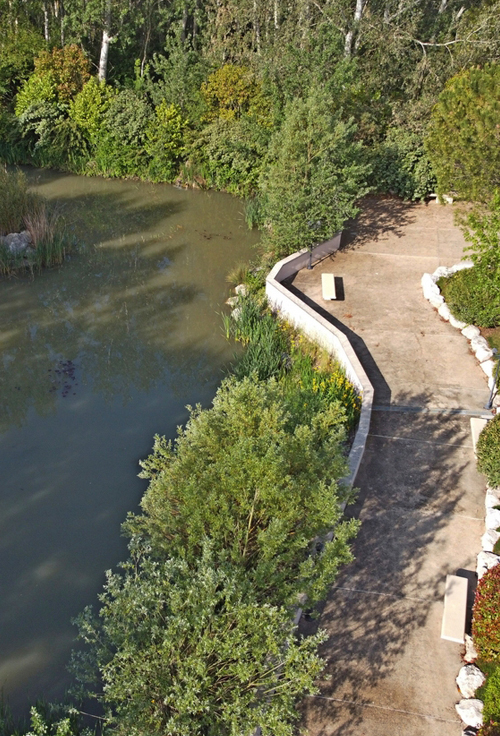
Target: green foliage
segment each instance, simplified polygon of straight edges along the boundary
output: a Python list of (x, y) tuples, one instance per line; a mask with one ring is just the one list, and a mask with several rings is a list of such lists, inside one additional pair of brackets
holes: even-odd
[(43, 103), (51, 103), (56, 101), (56, 83), (53, 75), (49, 73), (42, 76), (35, 74), (31, 75), (23, 85), (17, 96), (15, 110), (17, 116), (20, 117), (31, 107)]
[(145, 149), (151, 160), (147, 176), (153, 181), (173, 181), (178, 174), (180, 162), (186, 151), (185, 140), (184, 140), (187, 121), (183, 119), (180, 108), (163, 100), (155, 109), (154, 116), (150, 118), (146, 132), (146, 138)]
[(0, 41), (0, 101), (3, 97), (6, 102), (10, 102), (17, 92), (19, 87), (30, 75), (33, 70), (35, 55), (43, 48), (44, 42), (39, 32), (29, 26), (20, 25), (13, 31), (3, 26)]
[(35, 61), (35, 71), (23, 85), (17, 96), (15, 110), (17, 116), (21, 116), (30, 106), (42, 103), (57, 103), (68, 104), (82, 88), (90, 76), (88, 61), (81, 50), (75, 44), (58, 49), (54, 48), (52, 52), (42, 51)]
[(498, 736), (500, 733), (500, 663), (496, 667), (492, 668), (487, 673), (487, 678), (485, 683), (477, 694), (484, 704), (483, 716), (484, 722), (488, 726), (484, 731), (483, 736)]
[(243, 196), (248, 196), (257, 190), (259, 179), (265, 165), (265, 157), (270, 135), (269, 129), (260, 125), (255, 118), (246, 115), (234, 121), (223, 117), (215, 120), (203, 129), (192, 148), (190, 154), (190, 161), (201, 172), (209, 186)]
[(476, 453), (478, 462), (477, 466), (479, 471), (485, 475), (490, 485), (496, 487), (500, 486), (500, 415), (495, 415), (486, 425), (480, 434), (476, 449)]
[(48, 77), (52, 79), (54, 83), (58, 102), (69, 103), (81, 90), (90, 77), (89, 62), (81, 48), (74, 44), (60, 48), (54, 48), (51, 52), (43, 50), (35, 60), (35, 68), (34, 75), (41, 78)]
[(475, 646), (480, 658), (488, 662), (500, 663), (500, 564), (485, 573), (478, 583), (473, 610), (472, 632)]
[(452, 313), (456, 318), (465, 322), (483, 327), (493, 327), (500, 324), (500, 291), (498, 283), (486, 278), (483, 273), (475, 267), (464, 269), (447, 278), (440, 279), (438, 284)]
[(426, 144), (430, 159), (438, 181), (438, 190), (440, 194), (452, 192), (461, 198), (472, 200), (489, 201), (496, 187), (500, 185), (500, 64), (488, 64), (483, 69), (473, 68), (460, 73), (449, 80), (433, 111), (430, 129)]
[(370, 169), (363, 161), (361, 144), (354, 140), (355, 125), (341, 121), (331, 113), (327, 100), (319, 92), (314, 92), (305, 100), (295, 100), (287, 105), (283, 127), (273, 136), (267, 168), (263, 175), (261, 188), (264, 196), (264, 216), (267, 226), (264, 245), (276, 257), (282, 257), (302, 248), (327, 239), (342, 227), (347, 218), (357, 215), (356, 200), (369, 190), (366, 181)]
[(85, 83), (82, 89), (70, 103), (68, 114), (71, 120), (73, 120), (83, 132), (88, 141), (93, 145), (97, 143), (103, 122), (104, 116), (114, 96), (114, 92), (112, 88), (103, 82), (99, 82), (94, 76)]
[[(294, 705), (298, 697), (315, 691), (314, 681), (323, 666), (315, 651), (322, 634), (302, 640), (295, 638), (289, 611), (256, 601), (236, 569), (213, 558), (206, 544), (201, 559), (191, 567), (185, 560), (170, 559), (160, 562), (145, 557), (136, 564), (124, 564), (122, 574), (108, 573), (99, 620), (94, 619), (88, 609), (79, 618), (80, 637), (92, 646), (92, 657), (103, 680), (102, 700), (107, 707), (109, 720), (115, 727), (115, 733), (131, 736), (170, 734), (174, 736), (219, 736), (252, 733), (259, 725), (264, 735), (292, 736), (292, 724), (298, 715)], [(89, 658), (76, 665), (88, 680)], [(90, 672), (95, 673), (95, 664), (91, 661)]]
[[(287, 414), (281, 389), (276, 382), (260, 383), (251, 377), (240, 381), (227, 378), (219, 389), (210, 410), (193, 409), (185, 429), (179, 428), (175, 446), (156, 436), (153, 453), (142, 465), (141, 477), (149, 478), (149, 487), (141, 503), (144, 513), (143, 517), (130, 517), (126, 528), (131, 535), (146, 535), (156, 554), (177, 555), (192, 561), (200, 556), (202, 538), (209, 537), (219, 560), (227, 559), (244, 570), (261, 599), (277, 604), (293, 602), (299, 593), (306, 593), (312, 602), (324, 596), (340, 565), (350, 558), (348, 543), (356, 528), (356, 522), (341, 522), (340, 503), (344, 494), (335, 481), (346, 472), (341, 443), (344, 437), (342, 408), (336, 404), (316, 415), (310, 424), (296, 425)], [(312, 539), (335, 527), (335, 537), (318, 557), (307, 556)]]
[(5, 166), (0, 165), (0, 235), (4, 235), (12, 232), (19, 232), (22, 228), (25, 216), (28, 212), (34, 201), (34, 197), (28, 191), (27, 181), (25, 175), (19, 170), (14, 172), (8, 171)]
[(389, 128), (385, 139), (382, 143), (375, 147), (374, 154), (372, 178), (373, 185), (379, 192), (395, 194), (407, 200), (423, 199), (436, 188), (436, 180), (427, 154), (424, 148), (421, 136), (398, 126), (398, 128)]
[[(496, 285), (500, 291), (500, 189), (496, 189), (492, 194), (490, 204), (486, 210), (477, 209), (467, 216), (465, 220), (464, 232), (466, 239), (473, 244), (467, 248), (468, 255), (474, 263), (474, 267), (482, 276), (486, 280)], [(500, 300), (500, 292), (498, 299)]]
[(101, 133), (95, 153), (98, 170), (107, 176), (119, 177), (124, 176), (144, 176), (147, 170), (148, 158), (145, 149), (147, 134), (152, 114), (151, 107), (145, 99), (130, 89), (125, 89), (113, 97), (104, 115)]
[(219, 117), (226, 120), (233, 120), (245, 113), (260, 111), (265, 109), (265, 101), (262, 95), (261, 86), (250, 69), (232, 64), (226, 64), (209, 75), (208, 80), (201, 85), (201, 92), (206, 103), (207, 111), (205, 117), (209, 121)]

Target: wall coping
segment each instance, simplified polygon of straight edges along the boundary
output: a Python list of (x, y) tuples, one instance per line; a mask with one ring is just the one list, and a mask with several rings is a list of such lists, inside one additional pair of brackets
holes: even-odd
[[(347, 336), (283, 285), (282, 281), (294, 275), (308, 263), (310, 256), (310, 249), (304, 249), (277, 262), (266, 278), (266, 295), (271, 306), (307, 336), (326, 350), (339, 361), (346, 371), (347, 375), (360, 392), (362, 404), (358, 427), (348, 458), (350, 473), (343, 481), (353, 486), (363, 456), (369, 431), (374, 395), (374, 390)], [(317, 260), (339, 249), (342, 233), (338, 232), (332, 239), (321, 244), (312, 250), (312, 258)]]

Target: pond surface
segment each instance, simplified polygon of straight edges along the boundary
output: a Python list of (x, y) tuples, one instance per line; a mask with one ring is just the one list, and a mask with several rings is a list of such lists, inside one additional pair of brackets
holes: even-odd
[(62, 267), (35, 276), (0, 281), (0, 626), (0, 687), (15, 713), (22, 714), (37, 697), (60, 698), (70, 680), (65, 668), (76, 632), (70, 621), (87, 603), (95, 604), (106, 571), (126, 556), (126, 541), (120, 537), (120, 525), (129, 510), (135, 510), (146, 484), (137, 477), (139, 460), (149, 454), (155, 432), (174, 438), (176, 427), (187, 419), (186, 404), (209, 404), (233, 354), (222, 333), (220, 312), (229, 290), (224, 276), (233, 265), (249, 259), (258, 236), (245, 227), (241, 202), (223, 194), (180, 190), (170, 186), (86, 178), (33, 170), (26, 172), (36, 191), (60, 203), (77, 249)]

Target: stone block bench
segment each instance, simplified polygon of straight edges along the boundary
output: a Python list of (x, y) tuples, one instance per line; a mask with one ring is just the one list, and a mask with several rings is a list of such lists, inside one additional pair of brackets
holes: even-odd
[(336, 294), (335, 279), (333, 274), (329, 273), (321, 273), (322, 281), (322, 292), (324, 300), (331, 300), (336, 299)]
[(443, 617), (442, 621), (441, 638), (450, 641), (460, 643), (464, 642), (466, 619), (468, 587), (468, 582), (467, 578), (454, 575), (447, 575), (446, 580)]

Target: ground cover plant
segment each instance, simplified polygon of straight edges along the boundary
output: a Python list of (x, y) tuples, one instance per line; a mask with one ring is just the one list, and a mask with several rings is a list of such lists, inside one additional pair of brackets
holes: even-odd
[(484, 703), (484, 716), (485, 726), (480, 730), (481, 736), (496, 736), (500, 731), (500, 567), (498, 565), (485, 573), (479, 582), (476, 592), (473, 613), (472, 632), (475, 646), (479, 656), (478, 663), (487, 676), (485, 684), (478, 692), (477, 696), (482, 698)]
[(477, 467), (486, 477), (489, 484), (493, 487), (500, 487), (500, 415), (495, 415), (486, 425), (479, 437), (476, 451), (477, 457)]

